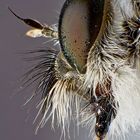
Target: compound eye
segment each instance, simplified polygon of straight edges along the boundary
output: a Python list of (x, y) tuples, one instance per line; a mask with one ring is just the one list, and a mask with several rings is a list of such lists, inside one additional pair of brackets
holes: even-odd
[(88, 55), (88, 53), (90, 49), (93, 45), (98, 35), (101, 28), (103, 18), (104, 8), (104, 1), (106, 0), (66, 0), (63, 7), (61, 11), (59, 22), (59, 39), (62, 51), (67, 60), (72, 67), (79, 70), (80, 73), (85, 73), (86, 69), (86, 63)]

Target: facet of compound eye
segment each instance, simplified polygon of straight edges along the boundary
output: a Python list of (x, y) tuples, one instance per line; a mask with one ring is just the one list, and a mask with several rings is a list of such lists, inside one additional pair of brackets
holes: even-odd
[(85, 73), (86, 68), (86, 64), (88, 53), (90, 49), (95, 41), (99, 33), (101, 26), (103, 18), (104, 8), (104, 0), (66, 0), (63, 7), (61, 11), (59, 22), (59, 37), (61, 48), (67, 60), (73, 68), (77, 69), (80, 73)]

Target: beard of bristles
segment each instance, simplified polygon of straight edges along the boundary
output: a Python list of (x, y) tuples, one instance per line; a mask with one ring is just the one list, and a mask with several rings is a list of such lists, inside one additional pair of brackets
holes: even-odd
[[(54, 121), (56, 117), (57, 119), (57, 125), (61, 127), (64, 135), (65, 137), (65, 129), (69, 130), (70, 123), (72, 120), (76, 121), (77, 119), (77, 126), (80, 122), (84, 122), (86, 123), (85, 117), (83, 117), (82, 113), (92, 114), (92, 116), (94, 120), (97, 115), (98, 109), (102, 108), (107, 111), (106, 108), (106, 103), (113, 102), (113, 97), (111, 94), (110, 84), (110, 80), (106, 80), (104, 84), (99, 84), (96, 89), (96, 95), (93, 94), (94, 89), (93, 89), (89, 87), (84, 87), (85, 78), (83, 74), (81, 74), (70, 66), (64, 57), (63, 54), (53, 50), (44, 50), (40, 51), (37, 51), (37, 55), (39, 52), (44, 54), (37, 57), (33, 57), (32, 59), (34, 60), (38, 59), (40, 60), (39, 64), (34, 67), (28, 73), (27, 72), (25, 77), (29, 79), (24, 83), (32, 83), (32, 81), (37, 81), (38, 85), (36, 89), (36, 94), (41, 91), (42, 95), (42, 98), (38, 106), (39, 110), (35, 120), (36, 121), (40, 115), (42, 116), (36, 129), (36, 134), (38, 130), (38, 129), (43, 127), (51, 116), (52, 120), (52, 127), (54, 127)], [(29, 52), (33, 54), (36, 52)], [(115, 105), (113, 103), (114, 107), (115, 109)], [(90, 109), (90, 113), (89, 112), (89, 107)], [(112, 118), (110, 114), (111, 120)], [(95, 105), (98, 104), (98, 106)], [(110, 113), (110, 108), (109, 111)]]
[[(28, 102), (34, 98), (37, 94), (41, 94), (42, 98), (38, 106), (39, 110), (37, 115), (34, 121), (39, 121), (39, 123), (36, 129), (36, 134), (38, 130), (38, 129), (43, 127), (50, 117), (52, 118), (52, 128), (54, 125), (55, 115), (57, 119), (57, 123), (62, 129), (62, 131), (65, 135), (65, 128), (69, 128), (71, 120), (75, 120), (79, 116), (80, 108), (81, 101), (90, 102), (90, 96), (85, 94), (86, 90), (85, 93), (82, 88), (84, 77), (82, 74), (80, 74), (69, 65), (65, 58), (64, 58), (62, 53), (58, 53), (58, 51), (54, 50), (39, 50), (37, 51), (30, 51), (29, 54), (36, 55), (31, 58), (27, 60), (30, 60), (39, 61), (37, 65), (36, 65), (24, 75), (24, 80), (23, 84), (25, 87), (30, 85), (36, 81), (37, 85), (35, 92), (32, 96), (27, 102)], [(41, 116), (41, 120), (40, 121), (38, 120), (39, 116)], [(75, 107), (76, 111), (72, 109)]]
[[(52, 119), (52, 125), (54, 124), (55, 114), (57, 118), (58, 127), (60, 125), (64, 133), (65, 131), (65, 127), (69, 128), (70, 122), (72, 119), (72, 107), (76, 101), (77, 103), (78, 101), (77, 93), (78, 89), (78, 88), (82, 81), (80, 76), (78, 75), (76, 71), (72, 70), (72, 69), (63, 59), (59, 58), (59, 54), (58, 56), (55, 63), (55, 75), (57, 80), (55, 84), (54, 84), (49, 92), (48, 96), (45, 96), (47, 97), (43, 99), (42, 107), (45, 101), (46, 103), (46, 108), (44, 111), (44, 113), (41, 122), (40, 122), (38, 127), (42, 127), (46, 122), (49, 118), (51, 113)], [(77, 105), (77, 111), (79, 107)], [(49, 116), (48, 114), (49, 112)]]

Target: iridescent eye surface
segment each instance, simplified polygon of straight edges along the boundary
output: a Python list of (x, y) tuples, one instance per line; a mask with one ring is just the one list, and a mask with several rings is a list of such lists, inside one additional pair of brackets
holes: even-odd
[(71, 66), (76, 69), (81, 73), (85, 73), (86, 68), (86, 64), (88, 53), (90, 49), (95, 41), (99, 33), (101, 26), (103, 18), (104, 4), (104, 0), (67, 0), (64, 4), (64, 5), (61, 11), (59, 22), (59, 37), (61, 48), (64, 54), (64, 55)]

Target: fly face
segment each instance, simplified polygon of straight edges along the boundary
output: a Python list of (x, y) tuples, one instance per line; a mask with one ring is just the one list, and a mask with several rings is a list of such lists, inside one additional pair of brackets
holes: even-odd
[[(137, 20), (140, 19), (139, 1), (123, 0), (122, 1), (116, 0), (66, 0), (61, 10), (58, 23), (58, 31), (49, 26), (44, 25), (35, 20), (22, 18), (18, 16), (10, 9), (11, 12), (19, 19), (33, 28), (27, 32), (27, 36), (34, 37), (47, 37), (55, 39), (59, 41), (60, 51), (58, 52), (54, 50), (42, 50), (35, 52), (31, 52), (31, 54), (38, 53), (40, 62), (31, 70), (27, 74), (28, 79), (27, 83), (37, 80), (38, 83), (37, 90), (42, 92), (42, 97), (40, 110), (38, 114), (43, 113), (43, 116), (37, 128), (43, 127), (50, 116), (54, 119), (55, 114), (57, 116), (58, 124), (63, 126), (69, 127), (70, 120), (73, 116), (73, 112), (75, 112), (79, 115), (79, 110), (83, 110), (83, 105), (87, 104), (83, 112), (86, 114), (80, 116), (81, 118), (87, 120), (82, 122), (89, 124), (94, 129), (97, 139), (104, 140), (108, 133), (112, 136), (116, 132), (118, 137), (120, 136), (124, 137), (129, 128), (133, 128), (133, 126), (137, 125), (140, 120), (140, 115), (137, 111), (140, 105), (140, 87), (138, 86), (140, 83), (139, 74), (138, 76), (140, 66), (139, 55), (140, 37), (139, 33), (140, 27), (140, 22)], [(131, 111), (139, 115), (130, 115)], [(128, 8), (124, 6), (128, 4)]]

